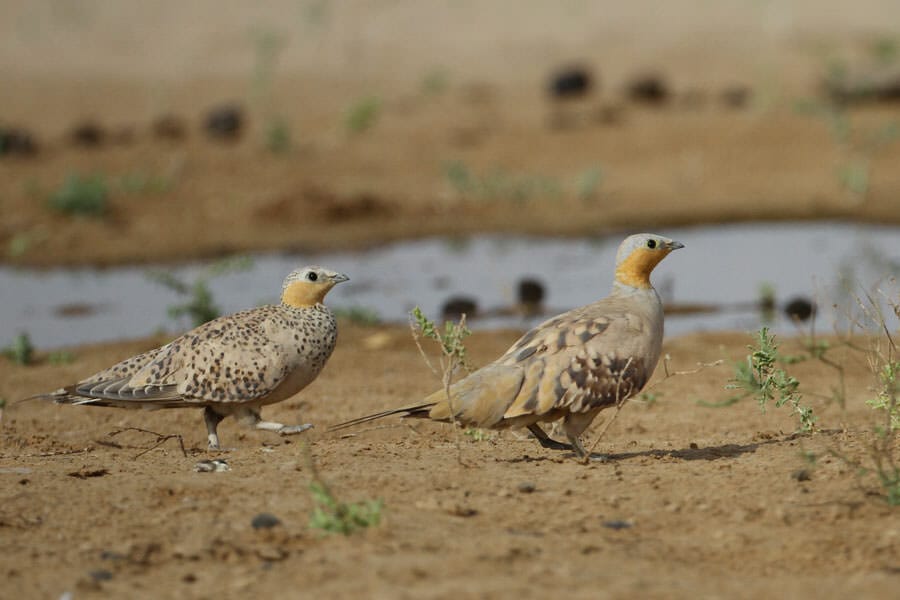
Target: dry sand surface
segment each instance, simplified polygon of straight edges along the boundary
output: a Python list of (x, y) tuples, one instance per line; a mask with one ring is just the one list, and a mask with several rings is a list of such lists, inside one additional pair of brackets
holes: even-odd
[[(5, 264), (47, 266), (185, 260), (240, 251), (351, 248), (417, 236), (492, 231), (568, 235), (757, 219), (850, 219), (900, 223), (900, 145), (889, 136), (900, 102), (859, 103), (814, 116), (794, 110), (804, 98), (824, 107), (820, 82), (834, 60), (863, 71), (871, 66), (873, 42), (897, 40), (900, 3), (883, 1), (485, 2), (456, 1), (93, 2), (0, 1), (0, 127), (26, 128), (39, 146), (34, 156), (0, 156), (0, 258)], [(471, 437), (445, 425), (389, 420), (340, 435), (325, 432), (328, 424), (418, 400), (437, 386), (405, 329), (342, 324), (338, 348), (322, 376), (298, 397), (266, 410), (272, 419), (317, 424), (305, 438), (324, 478), (343, 501), (383, 498), (383, 523), (353, 536), (326, 536), (309, 526), (311, 474), (300, 439), (244, 430), (227, 420), (219, 430), (229, 451), (208, 455), (200, 411), (142, 413), (31, 402), (7, 405), (0, 424), (0, 598), (247, 598), (533, 598), (894, 598), (900, 585), (900, 512), (887, 506), (872, 475), (859, 478), (848, 460), (869, 462), (875, 416), (865, 404), (874, 381), (860, 353), (837, 354), (847, 370), (845, 409), (822, 398), (836, 382), (835, 370), (817, 361), (791, 366), (819, 419), (820, 432), (800, 437), (786, 408), (762, 413), (751, 399), (719, 410), (697, 404), (725, 399), (734, 361), (746, 355), (747, 334), (700, 334), (666, 340), (673, 371), (723, 359), (724, 365), (654, 382), (655, 402), (629, 403), (596, 448), (610, 459), (585, 465), (516, 432)], [(10, 401), (69, 383), (165, 339), (73, 348), (74, 362), (21, 367), (0, 356), (0, 397)], [(48, 208), (47, 200), (72, 173), (100, 175), (108, 187), (108, 210), (102, 217), (73, 217)], [(553, 70), (574, 63), (590, 66), (598, 83), (586, 98), (551, 102), (545, 88)], [(226, 102), (239, 103), (247, 122), (233, 141), (210, 140), (202, 125), (208, 109)], [(468, 343), (474, 364), (488, 363), (521, 332), (477, 332)], [(662, 103), (635, 102), (624, 91), (642, 73), (657, 73), (669, 92)], [(283, 151), (267, 150), (267, 127), (278, 118), (292, 141)], [(346, 116), (367, 101), (376, 113), (370, 128), (353, 132)], [(159, 137), (153, 124), (167, 114), (184, 126), (183, 137)], [(71, 131), (88, 122), (101, 134), (98, 143), (75, 144)], [(227, 459), (228, 473), (196, 473), (198, 460)], [(183, 437), (186, 456), (174, 438), (144, 453), (157, 439), (127, 426)], [(279, 517), (281, 526), (256, 531), (250, 521), (264, 511)], [(284, 44), (271, 61), (258, 58), (272, 39)], [(849, 123), (846, 138), (832, 126)]]
[[(837, 382), (832, 369), (807, 362), (793, 368), (823, 430), (811, 436), (793, 436), (796, 422), (783, 407), (763, 414), (751, 399), (719, 410), (698, 406), (697, 400), (720, 401), (734, 361), (745, 355), (746, 335), (704, 334), (667, 341), (672, 370), (693, 370), (698, 363), (725, 359), (727, 364), (665, 379), (660, 370), (651, 384), (657, 401), (628, 403), (595, 450), (609, 455), (609, 461), (582, 465), (570, 453), (543, 449), (533, 440), (511, 431), (479, 440), (444, 425), (391, 419), (342, 434), (325, 432), (327, 426), (366, 413), (415, 401), (437, 386), (405, 328), (362, 328), (341, 322), (341, 340), (321, 378), (295, 399), (267, 408), (266, 416), (289, 423), (312, 421), (318, 426), (306, 436), (322, 476), (342, 500), (384, 499), (382, 524), (353, 536), (325, 536), (308, 525), (313, 502), (308, 489), (311, 474), (299, 439), (246, 430), (226, 419), (219, 431), (228, 452), (207, 454), (200, 410), (139, 412), (28, 402), (7, 407), (0, 440), (0, 533), (5, 551), (3, 597), (56, 598), (68, 590), (76, 597), (273, 597), (484, 598), (549, 596), (662, 598), (743, 597), (890, 598), (896, 591), (900, 557), (900, 517), (877, 494), (881, 489), (871, 476), (858, 481), (851, 466), (828, 453), (833, 449), (866, 461), (874, 420), (866, 405), (872, 378), (860, 355), (835, 355), (847, 368), (847, 409), (813, 397)], [(71, 365), (20, 367), (0, 362), (0, 397), (17, 398), (68, 382), (161, 340), (82, 348)], [(484, 364), (514, 341), (517, 332), (475, 333), (468, 343), (474, 364)], [(129, 426), (183, 436), (187, 457), (174, 439), (138, 456), (156, 442), (156, 436), (129, 431), (110, 438), (109, 433)], [(223, 457), (232, 469), (222, 473), (195, 473), (198, 460)], [(276, 515), (283, 524), (269, 530), (253, 530), (251, 520), (263, 511)], [(817, 455), (814, 465), (803, 459), (804, 451)], [(597, 435), (600, 418), (587, 439)], [(784, 351), (800, 351), (787, 342)]]

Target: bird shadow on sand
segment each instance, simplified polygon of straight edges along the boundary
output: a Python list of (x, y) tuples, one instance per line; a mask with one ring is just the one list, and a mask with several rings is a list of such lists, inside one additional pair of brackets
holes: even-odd
[[(798, 434), (791, 433), (756, 442), (743, 444), (737, 443), (728, 443), (715, 446), (700, 447), (693, 444), (687, 448), (667, 450), (659, 449), (652, 449), (640, 451), (603, 454), (595, 452), (590, 455), (591, 462), (597, 463), (608, 462), (612, 463), (637, 458), (672, 458), (685, 461), (705, 460), (709, 461), (725, 458), (734, 458), (744, 454), (751, 454), (761, 447), (788, 442), (798, 438)], [(534, 462), (546, 460), (555, 461), (561, 457), (575, 458), (574, 452), (564, 451), (563, 453), (551, 456), (533, 456), (527, 455), (505, 461), (513, 463), (524, 462)]]

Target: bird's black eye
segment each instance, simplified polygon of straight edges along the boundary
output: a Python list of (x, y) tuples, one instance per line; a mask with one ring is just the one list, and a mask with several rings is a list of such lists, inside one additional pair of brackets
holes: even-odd
[(308, 272), (306, 277), (307, 279), (308, 280), (313, 282), (317, 281), (318, 277), (317, 273), (312, 271)]
[(652, 249), (656, 248), (657, 244), (656, 240), (652, 239), (649, 239), (646, 244), (648, 248)]

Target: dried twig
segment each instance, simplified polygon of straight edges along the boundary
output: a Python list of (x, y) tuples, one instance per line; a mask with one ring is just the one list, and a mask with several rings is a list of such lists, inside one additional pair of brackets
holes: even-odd
[(188, 456), (181, 434), (162, 434), (152, 431), (135, 427), (127, 427), (121, 429), (115, 430), (107, 434), (110, 438), (127, 431), (135, 431), (157, 436), (157, 441), (151, 446), (143, 450), (132, 458), (134, 460), (160, 446), (170, 439), (177, 439), (184, 457)]

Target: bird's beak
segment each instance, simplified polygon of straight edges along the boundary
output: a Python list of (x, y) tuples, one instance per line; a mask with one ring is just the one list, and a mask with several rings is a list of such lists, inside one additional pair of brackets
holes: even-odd
[(331, 277), (332, 283), (337, 284), (343, 282), (349, 281), (349, 277), (347, 275), (340, 273), (334, 273)]
[(665, 248), (670, 251), (679, 249), (684, 248), (684, 244), (673, 240), (668, 240), (665, 245)]

